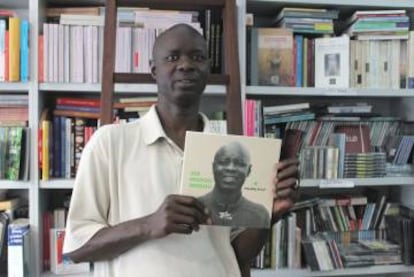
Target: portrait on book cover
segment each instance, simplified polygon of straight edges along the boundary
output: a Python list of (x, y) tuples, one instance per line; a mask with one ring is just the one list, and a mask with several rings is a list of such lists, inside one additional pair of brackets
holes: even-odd
[(325, 71), (325, 76), (339, 76), (340, 74), (340, 53), (328, 53), (330, 54), (325, 54), (324, 59)]
[(181, 194), (194, 196), (209, 209), (214, 225), (257, 228), (269, 228), (271, 211), (273, 203), (272, 180), (274, 173), (274, 165), (279, 160), (281, 140), (274, 139), (200, 133), (187, 131), (181, 185)]
[(285, 29), (269, 28), (264, 28), (259, 30), (258, 45), (258, 85), (287, 86), (292, 85), (293, 75), (293, 57), (292, 53), (293, 45), (293, 40), (291, 32)]

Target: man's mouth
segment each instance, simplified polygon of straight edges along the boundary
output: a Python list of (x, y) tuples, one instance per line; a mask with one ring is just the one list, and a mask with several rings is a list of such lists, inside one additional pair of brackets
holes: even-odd
[(196, 79), (181, 79), (179, 80), (178, 81), (178, 82), (186, 84), (192, 84), (196, 82)]

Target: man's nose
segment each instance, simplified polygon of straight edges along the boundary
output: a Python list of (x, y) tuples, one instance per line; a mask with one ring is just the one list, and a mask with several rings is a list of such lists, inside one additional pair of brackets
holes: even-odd
[(183, 70), (187, 71), (190, 70), (194, 70), (194, 61), (189, 57), (185, 55), (184, 55), (180, 57), (179, 61), (178, 66), (177, 66), (179, 70)]

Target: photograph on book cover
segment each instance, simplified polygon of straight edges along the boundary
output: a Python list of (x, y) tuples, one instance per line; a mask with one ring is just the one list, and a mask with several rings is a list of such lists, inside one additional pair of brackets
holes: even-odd
[(315, 87), (328, 88), (349, 88), (349, 82), (349, 36), (343, 35), (345, 36), (330, 38), (319, 38), (315, 39)]
[(279, 161), (281, 144), (281, 140), (277, 139), (201, 133), (197, 132), (187, 132), (186, 135), (180, 194), (194, 196), (208, 208), (214, 225), (230, 226), (235, 227), (270, 228), (270, 218), (273, 201), (273, 188), (272, 179), (275, 173), (275, 163)]

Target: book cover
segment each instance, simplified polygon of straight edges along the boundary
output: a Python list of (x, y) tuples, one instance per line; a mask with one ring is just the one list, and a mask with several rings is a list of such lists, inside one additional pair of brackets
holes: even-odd
[(251, 83), (253, 85), (288, 86), (293, 86), (293, 70), (294, 66), (293, 61), (293, 35), (291, 30), (280, 28), (253, 28), (251, 32), (251, 51), (250, 55)]
[(8, 226), (8, 246), (7, 250), (8, 260), (8, 277), (20, 277), (29, 276), (29, 267), (30, 259), (29, 255), (30, 251), (29, 249), (30, 245), (29, 235), (30, 229), (29, 220), (26, 218), (20, 218), (13, 221)]
[(335, 128), (335, 133), (345, 133), (346, 137), (345, 148), (345, 153), (364, 153), (371, 152), (370, 129), (368, 125), (337, 125)]
[(328, 38), (319, 38), (315, 39), (315, 87), (326, 88), (349, 88), (349, 56), (350, 40), (348, 35), (344, 35), (340, 37)]
[(214, 225), (257, 228), (270, 228), (271, 211), (273, 203), (273, 188), (272, 179), (275, 173), (274, 165), (279, 160), (281, 144), (281, 140), (275, 139), (229, 135), (210, 134), (194, 132), (187, 132), (186, 136), (180, 193), (197, 197), (210, 211)]
[(51, 228), (50, 231), (50, 268), (52, 273), (59, 275), (85, 273), (90, 271), (90, 267), (89, 263), (75, 263), (71, 261), (69, 257), (63, 254), (63, 245), (65, 234), (64, 228)]

